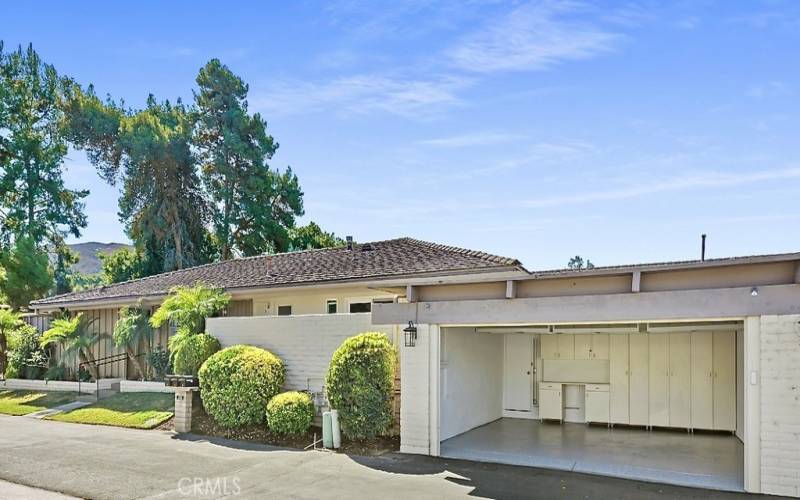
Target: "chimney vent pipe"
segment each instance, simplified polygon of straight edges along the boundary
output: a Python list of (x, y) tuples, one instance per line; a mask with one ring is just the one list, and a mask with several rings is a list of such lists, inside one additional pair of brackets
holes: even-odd
[(701, 237), (701, 260), (703, 261), (705, 260), (706, 248), (706, 234), (702, 234)]

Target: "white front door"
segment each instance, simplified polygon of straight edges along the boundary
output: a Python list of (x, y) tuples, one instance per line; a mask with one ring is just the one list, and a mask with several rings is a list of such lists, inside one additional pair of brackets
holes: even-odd
[(533, 337), (526, 334), (505, 334), (505, 355), (504, 372), (505, 389), (504, 408), (508, 410), (525, 411), (532, 411), (532, 381), (533, 359)]

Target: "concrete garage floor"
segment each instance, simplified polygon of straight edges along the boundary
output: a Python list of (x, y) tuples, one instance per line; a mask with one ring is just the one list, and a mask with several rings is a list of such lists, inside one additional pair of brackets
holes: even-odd
[(632, 479), (696, 487), (735, 491), (743, 491), (743, 445), (734, 435), (697, 432), (693, 435), (677, 430), (658, 430), (648, 431), (636, 428), (591, 426), (583, 424), (562, 424), (532, 420), (503, 418), (441, 442), (440, 453), (442, 457), (564, 470)]

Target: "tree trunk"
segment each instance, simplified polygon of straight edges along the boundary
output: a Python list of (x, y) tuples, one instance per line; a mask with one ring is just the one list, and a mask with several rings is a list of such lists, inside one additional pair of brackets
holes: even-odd
[(232, 201), (232, 193), (226, 198), (223, 215), (223, 227), (222, 231), (223, 243), (221, 254), (221, 260), (228, 260), (231, 256), (231, 249), (233, 245), (233, 236), (230, 227), (230, 216)]
[(143, 380), (147, 379), (146, 375), (145, 368), (142, 364), (140, 359), (136, 355), (133, 349), (129, 346), (126, 347), (126, 352), (133, 362), (135, 368), (138, 373), (140, 379)]
[(176, 207), (172, 206), (173, 220), (172, 229), (175, 246), (175, 264), (177, 269), (183, 269), (183, 255), (182, 240), (181, 229), (179, 226), (180, 222)]
[(7, 354), (6, 356), (7, 344), (6, 337), (5, 333), (0, 333), (0, 378), (5, 379), (5, 373), (7, 362)]
[(26, 170), (27, 176), (27, 213), (27, 233), (28, 237), (33, 238), (33, 229), (35, 213), (34, 186), (33, 188), (34, 181), (33, 174), (30, 170), (34, 167), (29, 162)]
[(81, 352), (80, 357), (83, 363), (87, 363), (86, 367), (89, 372), (91, 376), (95, 381), (99, 380), (99, 374), (97, 366), (94, 365), (94, 358), (90, 350), (82, 349)]

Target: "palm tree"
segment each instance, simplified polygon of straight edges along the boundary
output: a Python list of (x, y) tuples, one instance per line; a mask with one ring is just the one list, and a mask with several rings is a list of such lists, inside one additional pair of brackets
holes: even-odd
[(135, 352), (137, 347), (144, 341), (149, 345), (153, 336), (153, 331), (141, 307), (137, 306), (136, 308), (122, 307), (119, 312), (119, 318), (115, 324), (113, 335), (115, 346), (119, 348), (124, 348), (129, 357), (133, 360), (134, 365), (141, 379), (146, 379), (146, 369), (141, 360), (137, 357)]
[(98, 377), (98, 371), (94, 363), (95, 359), (92, 352), (92, 348), (104, 335), (95, 335), (89, 331), (89, 327), (97, 318), (87, 321), (81, 312), (71, 319), (67, 318), (54, 319), (51, 323), (49, 329), (43, 333), (40, 342), (41, 347), (47, 347), (54, 344), (60, 345), (62, 349), (62, 356), (67, 359), (77, 360), (81, 363), (86, 363), (90, 374), (96, 381)]
[(179, 286), (170, 290), (170, 294), (150, 318), (150, 325), (155, 328), (159, 328), (162, 324), (169, 322), (177, 326), (177, 334), (170, 338), (168, 342), (170, 356), (173, 360), (178, 352), (185, 348), (189, 340), (195, 335), (205, 331), (205, 319), (223, 311), (227, 306), (231, 297), (220, 288), (213, 287), (198, 282), (193, 287)]
[(226, 294), (222, 289), (209, 286), (202, 283), (197, 283), (193, 286), (178, 286), (170, 290), (170, 294), (150, 318), (151, 327), (158, 328), (164, 323), (169, 322), (185, 329), (192, 334), (203, 333), (205, 328), (205, 319), (218, 313), (226, 308), (230, 300), (230, 295)]

